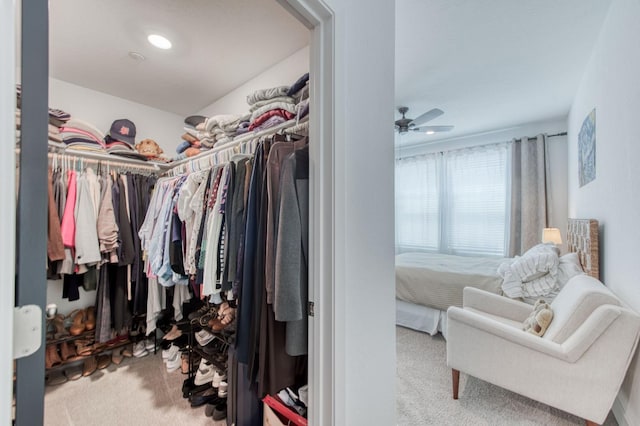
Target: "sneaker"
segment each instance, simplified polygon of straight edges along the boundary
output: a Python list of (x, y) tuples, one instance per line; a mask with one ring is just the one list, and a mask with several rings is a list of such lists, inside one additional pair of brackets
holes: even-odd
[(212, 382), (212, 387), (218, 388), (220, 386), (221, 382), (226, 381), (227, 377), (225, 373), (221, 373), (216, 370), (213, 377)]
[(147, 338), (145, 342), (145, 349), (150, 352), (155, 350), (156, 348), (155, 343), (155, 339), (152, 337), (148, 338)]
[(190, 399), (190, 403), (191, 407), (196, 407), (201, 406), (207, 404), (215, 404), (216, 402), (220, 402), (216, 392), (213, 388), (209, 388), (209, 389), (202, 393), (197, 395), (193, 395)]
[(148, 351), (146, 350), (145, 343), (144, 341), (140, 341), (134, 345), (133, 352), (133, 356), (137, 358), (143, 357), (147, 355), (148, 355)]
[(209, 321), (215, 318), (216, 318), (218, 312), (218, 308), (212, 305), (211, 305), (209, 309), (205, 314), (200, 317), (199, 318), (199, 323), (202, 327), (206, 327), (207, 326)]
[(201, 307), (197, 310), (189, 314), (188, 317), (189, 320), (192, 321), (198, 320), (201, 316), (205, 314), (209, 311), (210, 307), (209, 303), (207, 302)]
[(173, 355), (174, 356), (166, 360), (166, 366), (167, 372), (172, 372), (177, 370), (181, 368), (182, 362), (182, 360), (179, 351)]
[(162, 357), (165, 362), (169, 359), (174, 357), (174, 355), (178, 353), (181, 349), (179, 347), (175, 345), (171, 345), (168, 349), (162, 351)]
[(197, 341), (201, 346), (205, 346), (211, 342), (215, 337), (215, 335), (211, 333), (204, 329), (201, 330), (195, 333), (195, 336)]
[(211, 382), (216, 371), (212, 364), (208, 363), (205, 359), (202, 359), (199, 367), (194, 379), (194, 384), (197, 386), (205, 384)]
[(227, 397), (228, 389), (228, 383), (225, 381), (223, 381), (219, 383), (218, 392), (218, 397), (221, 398), (225, 398)]

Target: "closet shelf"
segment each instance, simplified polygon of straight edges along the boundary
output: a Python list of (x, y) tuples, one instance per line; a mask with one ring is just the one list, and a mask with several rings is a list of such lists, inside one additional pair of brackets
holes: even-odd
[(309, 120), (306, 116), (302, 120), (298, 121), (295, 119), (290, 120), (273, 127), (256, 132), (250, 132), (244, 135), (235, 138), (230, 142), (219, 146), (215, 146), (211, 149), (200, 153), (198, 155), (170, 163), (168, 169), (171, 169), (195, 162), (199, 162), (204, 159), (216, 153), (231, 149), (235, 149), (241, 146), (242, 143), (254, 140), (263, 136), (267, 136), (277, 133), (282, 130), (293, 127)]
[(73, 341), (78, 339), (87, 338), (95, 338), (95, 330), (88, 330), (78, 335), (74, 336), (70, 335), (58, 338), (51, 339), (47, 338), (46, 343), (47, 345), (54, 344), (59, 344), (63, 342)]

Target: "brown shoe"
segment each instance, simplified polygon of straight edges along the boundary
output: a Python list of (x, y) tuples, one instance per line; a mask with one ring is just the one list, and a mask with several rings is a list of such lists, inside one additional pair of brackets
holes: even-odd
[(45, 383), (48, 385), (58, 385), (66, 382), (67, 381), (67, 377), (60, 371), (53, 371), (48, 373), (45, 377)]
[(49, 369), (54, 366), (61, 364), (62, 361), (58, 353), (57, 346), (52, 344), (47, 346), (46, 345), (45, 354), (45, 368)]
[(91, 306), (86, 309), (86, 322), (85, 324), (86, 330), (94, 330), (96, 325), (95, 308), (94, 306)]
[(117, 348), (112, 352), (111, 356), (111, 360), (115, 365), (119, 365), (123, 362), (123, 357), (122, 353), (123, 349), (121, 348)]
[(81, 334), (85, 331), (85, 310), (79, 310), (73, 312), (69, 315), (72, 319), (73, 323), (70, 327), (69, 331), (72, 336), (77, 336)]
[(82, 376), (88, 376), (92, 374), (96, 371), (97, 367), (97, 362), (96, 357), (90, 357), (85, 360), (83, 368)]
[(123, 348), (121, 353), (123, 356), (128, 358), (133, 357), (132, 345), (128, 345)]
[(62, 361), (65, 361), (76, 357), (76, 352), (75, 347), (70, 344), (66, 341), (63, 341), (60, 345), (60, 352)]
[(54, 336), (54, 338), (58, 339), (69, 335), (69, 333), (66, 329), (64, 325), (64, 316), (60, 314), (57, 314), (51, 321), (55, 329)]
[(79, 340), (75, 340), (76, 352), (78, 356), (84, 356), (89, 355), (92, 353), (93, 349), (93, 340), (89, 339), (77, 339)]
[(72, 380), (72, 381), (77, 380), (82, 377), (83, 369), (78, 365), (74, 365), (64, 369), (64, 374), (67, 379)]
[(97, 358), (97, 368), (100, 369), (104, 369), (110, 365), (111, 363), (111, 357), (108, 355), (99, 355)]

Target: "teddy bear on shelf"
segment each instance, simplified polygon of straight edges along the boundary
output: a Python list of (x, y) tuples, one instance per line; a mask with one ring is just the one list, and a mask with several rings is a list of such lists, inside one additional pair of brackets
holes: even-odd
[(145, 139), (137, 143), (135, 147), (139, 154), (140, 154), (151, 160), (162, 160), (161, 154), (163, 154), (163, 150), (160, 147), (154, 140), (150, 139)]
[(549, 304), (544, 301), (545, 300), (539, 299), (534, 305), (533, 311), (523, 323), (523, 331), (528, 332), (537, 336), (543, 336), (550, 324), (553, 318), (553, 312)]

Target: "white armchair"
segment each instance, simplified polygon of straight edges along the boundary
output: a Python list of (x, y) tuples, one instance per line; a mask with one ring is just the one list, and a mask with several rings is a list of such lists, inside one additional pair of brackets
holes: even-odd
[(636, 348), (640, 332), (640, 316), (621, 305), (620, 300), (599, 281), (586, 275), (579, 275), (569, 281), (551, 304), (555, 316), (545, 334), (541, 337), (522, 331), (522, 323), (532, 311), (531, 305), (470, 287), (463, 289), (463, 308), (453, 307), (448, 308), (447, 339), (447, 365), (452, 368), (454, 399), (458, 399), (459, 371), (586, 419), (587, 425), (600, 424), (605, 420), (613, 404)]

